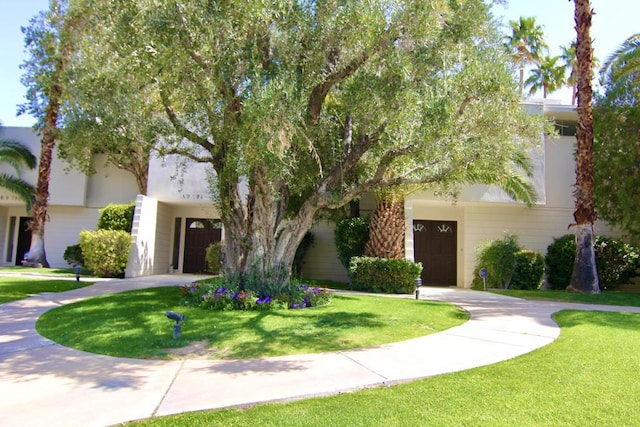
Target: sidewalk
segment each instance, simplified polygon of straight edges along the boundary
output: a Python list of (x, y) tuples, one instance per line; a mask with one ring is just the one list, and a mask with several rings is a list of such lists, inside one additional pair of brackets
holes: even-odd
[(0, 305), (0, 416), (3, 426), (105, 426), (131, 420), (199, 410), (249, 405), (260, 402), (291, 400), (326, 395), (401, 382), (490, 364), (518, 356), (550, 343), (559, 335), (559, 329), (551, 319), (551, 313), (564, 308), (640, 312), (639, 308), (616, 307), (527, 301), (493, 294), (448, 288), (421, 288), (421, 298), (451, 301), (471, 313), (471, 320), (460, 326), (429, 336), (371, 348), (338, 352), (243, 360), (187, 360), (165, 361), (116, 358), (86, 353), (60, 346), (38, 335), (34, 328), (36, 318), (49, 309), (92, 296), (156, 286), (189, 283), (198, 277), (188, 275), (165, 275), (131, 279), (100, 282), (92, 286), (63, 293), (44, 295)]

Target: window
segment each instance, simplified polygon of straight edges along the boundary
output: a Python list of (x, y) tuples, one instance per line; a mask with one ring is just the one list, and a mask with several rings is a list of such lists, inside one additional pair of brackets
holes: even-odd
[(563, 120), (556, 120), (554, 124), (556, 130), (560, 136), (576, 136), (577, 126), (577, 121)]

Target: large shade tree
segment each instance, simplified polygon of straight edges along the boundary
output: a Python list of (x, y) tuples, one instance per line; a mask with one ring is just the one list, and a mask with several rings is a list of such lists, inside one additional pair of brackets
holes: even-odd
[(600, 293), (599, 283), (595, 260), (594, 237), (594, 224), (596, 217), (594, 197), (593, 128), (593, 117), (592, 106), (593, 52), (590, 32), (593, 13), (589, 0), (575, 0), (575, 26), (577, 35), (576, 50), (578, 69), (578, 104), (577, 109), (578, 115), (576, 161), (575, 207), (574, 211), (575, 229), (577, 247), (575, 260), (570, 284), (567, 289), (572, 292), (591, 293)]
[[(139, 91), (146, 92), (145, 103), (136, 101), (143, 119), (154, 117), (153, 129), (159, 136), (154, 147), (160, 154), (174, 154), (211, 165), (216, 202), (225, 230), (225, 271), (245, 273), (255, 268), (266, 274), (282, 267), (289, 272), (296, 248), (320, 211), (339, 208), (365, 193), (400, 185), (428, 185), (445, 191), (457, 187), (474, 171), (499, 171), (507, 168), (514, 154), (526, 152), (541, 131), (540, 122), (521, 111), (520, 98), (502, 44), (485, 2), (477, 0), (451, 2), (371, 1), (301, 1), (245, 2), (106, 0), (91, 3), (91, 37), (84, 39), (76, 67), (94, 67), (75, 77), (110, 76), (98, 83), (119, 96), (135, 98)], [(92, 86), (88, 80), (77, 86), (87, 91)]]

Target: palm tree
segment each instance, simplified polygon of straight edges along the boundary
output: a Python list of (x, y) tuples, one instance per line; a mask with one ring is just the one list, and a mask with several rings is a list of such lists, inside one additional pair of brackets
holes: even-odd
[(74, 37), (80, 37), (83, 22), (81, 13), (72, 13), (70, 1), (66, 0), (51, 0), (48, 11), (39, 14), (30, 21), (30, 26), (22, 29), (25, 35), (25, 45), (31, 56), (22, 66), (25, 71), (22, 81), (27, 87), (27, 104), (21, 107), (22, 112), (29, 112), (39, 119), (37, 126), (42, 136), (35, 198), (32, 210), (32, 218), (28, 225), (31, 232), (31, 242), (27, 261), (29, 265), (49, 266), (46, 256), (44, 241), (45, 223), (48, 217), (49, 185), (52, 157), (58, 131), (58, 117), (63, 100), (64, 88), (64, 74), (71, 59), (75, 42)]
[(534, 17), (520, 17), (519, 21), (509, 21), (512, 32), (507, 38), (506, 45), (510, 52), (515, 63), (518, 64), (520, 72), (519, 85), (521, 94), (523, 94), (524, 88), (524, 70), (526, 65), (538, 63), (540, 59), (541, 54), (549, 48), (544, 40), (544, 33), (542, 27), (536, 24)]
[[(560, 56), (564, 63), (565, 73), (568, 69), (568, 75), (566, 81), (566, 85), (572, 88), (572, 105), (575, 105), (577, 98), (577, 89), (578, 85), (577, 78), (577, 69), (576, 46), (576, 42), (572, 41), (568, 46), (561, 46), (562, 52)], [(594, 70), (599, 68), (599, 60), (593, 55), (593, 68)]]
[(620, 45), (617, 50), (612, 53), (607, 59), (601, 69), (601, 74), (605, 75), (609, 74), (611, 81), (615, 84), (623, 79), (623, 78), (640, 71), (640, 32), (631, 36)]
[[(393, 259), (403, 259), (405, 255), (404, 240), (405, 236), (404, 199), (410, 194), (423, 188), (422, 186), (392, 188), (377, 194), (378, 201), (369, 225), (369, 240), (365, 246), (365, 256)], [(533, 166), (530, 159), (526, 154), (518, 153), (513, 153), (510, 163), (510, 168), (501, 171), (473, 170), (467, 170), (461, 178), (461, 183), (493, 185), (503, 190), (514, 200), (522, 201), (529, 205), (533, 204), (537, 198), (536, 190), (529, 180), (533, 175)]]
[(21, 168), (26, 167), (32, 170), (36, 165), (36, 157), (30, 152), (28, 148), (16, 141), (0, 138), (0, 163), (7, 164), (13, 168), (17, 176), (7, 173), (0, 173), (0, 187), (4, 188), (17, 195), (25, 203), (27, 212), (31, 211), (32, 206), (35, 194), (35, 190), (33, 186), (20, 178)]
[(572, 105), (575, 105), (576, 100), (577, 96), (577, 70), (576, 47), (576, 42), (572, 41), (569, 45), (565, 46), (561, 46), (562, 52), (560, 56), (564, 63), (565, 70), (569, 71), (566, 81), (566, 85), (572, 87)]
[(575, 201), (574, 219), (575, 223), (577, 250), (570, 284), (567, 291), (585, 293), (600, 293), (595, 257), (593, 225), (596, 219), (596, 214), (594, 205), (593, 166), (593, 123), (592, 104), (593, 52), (590, 33), (591, 23), (593, 13), (589, 0), (575, 0), (575, 25), (577, 33), (576, 55), (578, 68), (578, 105), (577, 109), (578, 115), (576, 161), (576, 184), (574, 193)]
[(365, 246), (365, 254), (366, 256), (390, 259), (404, 259), (405, 255), (405, 221), (404, 198), (410, 191), (393, 190), (389, 191), (378, 193), (378, 202), (370, 220), (369, 229), (369, 240)]
[(561, 88), (565, 83), (565, 68), (562, 64), (558, 64), (560, 57), (554, 57), (546, 56), (541, 59), (537, 67), (531, 70), (529, 78), (525, 81), (525, 85), (530, 88), (529, 94), (530, 96), (536, 93), (539, 89), (543, 89), (543, 98), (547, 99), (547, 94), (555, 91)]

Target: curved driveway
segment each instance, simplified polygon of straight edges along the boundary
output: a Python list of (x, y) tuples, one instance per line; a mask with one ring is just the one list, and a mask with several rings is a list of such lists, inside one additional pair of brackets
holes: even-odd
[(551, 343), (561, 332), (550, 315), (563, 308), (640, 312), (638, 308), (586, 305), (527, 301), (488, 293), (448, 288), (421, 288), (421, 298), (449, 301), (471, 312), (471, 319), (463, 325), (432, 335), (377, 347), (337, 352), (243, 360), (187, 360), (163, 361), (117, 358), (86, 353), (61, 346), (37, 334), (34, 327), (36, 319), (48, 309), (92, 296), (154, 286), (188, 283), (198, 277), (185, 275), (165, 275), (122, 280), (104, 281), (88, 287), (63, 293), (42, 295), (0, 306), (0, 418), (3, 426), (103, 426), (131, 420), (190, 411), (247, 405), (259, 402), (300, 399), (396, 383), (491, 364), (518, 356)]

